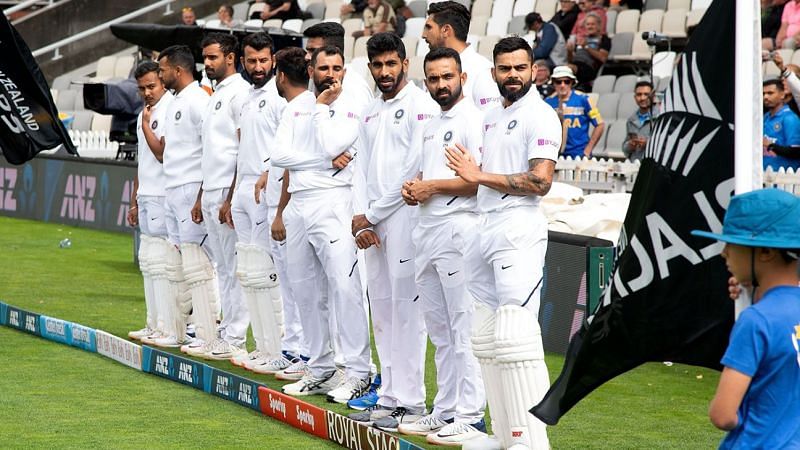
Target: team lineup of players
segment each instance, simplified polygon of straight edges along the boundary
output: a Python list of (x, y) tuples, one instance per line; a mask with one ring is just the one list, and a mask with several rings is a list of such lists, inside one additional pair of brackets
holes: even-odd
[[(468, 47), (459, 52), (428, 39), (432, 49), (424, 59), (425, 91), (407, 80), (408, 61), (402, 39), (391, 33), (378, 33), (367, 41), (368, 67), (380, 94), (374, 97), (364, 79), (347, 70), (342, 52), (344, 31), (339, 24), (323, 23), (309, 29), (306, 50), (290, 46), (273, 54), (273, 42), (267, 33), (251, 33), (239, 44), (233, 35), (209, 34), (202, 43), (205, 73), (215, 88), (210, 96), (193, 78), (195, 62), (189, 47), (172, 46), (137, 67), (135, 75), (145, 106), (138, 123), (139, 155), (137, 190), (128, 219), (141, 227), (139, 261), (145, 284), (147, 327), (129, 335), (153, 346), (177, 347), (191, 356), (226, 360), (250, 370), (288, 381), (282, 391), (297, 396), (321, 394), (360, 411), (350, 417), (385, 430), (426, 436), (429, 443), (477, 448), (549, 448), (545, 426), (527, 412), (550, 387), (537, 320), (548, 228), (537, 204), (550, 187), (563, 133), (557, 114), (531, 89), (534, 70), (530, 47), (522, 38), (510, 37), (497, 42), (491, 63)], [(438, 389), (431, 412), (426, 409), (424, 378), (426, 335), (434, 345)], [(370, 353), (370, 319), (382, 371), (378, 377)], [(487, 401), (491, 411), (494, 436), (486, 436), (483, 418)], [(251, 326), (256, 350), (245, 352), (247, 328)], [(238, 52), (249, 81), (236, 71)], [(188, 323), (194, 326), (194, 339), (186, 334)], [(362, 295), (362, 270), (368, 295)]]

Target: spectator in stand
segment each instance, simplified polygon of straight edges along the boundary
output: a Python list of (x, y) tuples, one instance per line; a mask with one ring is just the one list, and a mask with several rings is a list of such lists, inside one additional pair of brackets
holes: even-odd
[(233, 19), (234, 10), (232, 6), (228, 4), (223, 4), (218, 8), (217, 15), (221, 26), (227, 28), (232, 28), (237, 27), (242, 25), (241, 21)]
[(607, 19), (606, 9), (602, 5), (602, 0), (578, 0), (578, 7), (580, 11), (577, 16), (576, 21), (570, 33), (569, 41), (573, 41), (579, 38), (584, 37), (588, 34), (585, 21), (587, 17), (593, 14), (600, 19), (600, 34), (605, 34)]
[[(351, 0), (350, 2), (342, 5), (340, 9), (340, 15), (342, 19), (357, 17), (358, 18), (362, 17), (363, 12), (367, 7), (367, 0)], [(405, 0), (389, 0), (388, 2), (394, 10), (397, 16), (407, 19), (413, 16), (413, 14), (410, 9), (406, 6)]]
[(784, 96), (784, 103), (787, 104), (794, 113), (800, 116), (800, 77), (800, 66), (792, 64), (785, 65), (779, 52), (772, 52), (772, 59), (779, 69), (783, 80)]
[(622, 148), (623, 152), (628, 159), (632, 161), (643, 159), (645, 149), (647, 142), (651, 135), (654, 122), (656, 118), (656, 113), (654, 107), (654, 89), (651, 81), (640, 81), (635, 84), (634, 95), (638, 108), (627, 120), (626, 125), (627, 134)]
[(576, 6), (575, 0), (559, 0), (560, 9), (555, 13), (550, 22), (556, 25), (561, 31), (563, 36), (566, 38), (571, 35), (572, 31), (577, 19), (579, 12), (578, 8)]
[(181, 24), (189, 26), (197, 26), (195, 13), (191, 7), (184, 7), (181, 11)]
[(800, 41), (800, 0), (790, 0), (785, 3), (781, 19), (781, 26), (775, 39), (776, 45), (780, 45), (784, 48), (795, 49)]
[(551, 73), (546, 61), (544, 60), (536, 60), (534, 63), (537, 69), (535, 74), (534, 83), (542, 98), (545, 99), (551, 95), (552, 95), (555, 89), (550, 80)]
[(780, 29), (781, 25), (783, 11), (787, 0), (761, 0), (761, 9), (762, 13), (761, 24), (762, 48), (766, 50), (774, 50), (777, 46), (775, 40)]
[(763, 124), (763, 168), (771, 167), (774, 171), (780, 168), (791, 168), (797, 170), (800, 166), (800, 119), (784, 102), (784, 93), (782, 80), (775, 79), (764, 81), (763, 86), (764, 117)]
[[(599, 112), (584, 93), (572, 89), (577, 79), (572, 70), (566, 66), (559, 66), (554, 69), (551, 79), (555, 88), (555, 93), (544, 100), (558, 112), (563, 121), (563, 125), (567, 130), (567, 140), (562, 152), (562, 156), (575, 158), (584, 157), (590, 157), (594, 147), (602, 135), (605, 125)], [(590, 123), (594, 128), (590, 136), (589, 129)]]
[(526, 29), (535, 33), (536, 37), (536, 44), (533, 50), (534, 59), (542, 59), (546, 61), (549, 69), (566, 64), (567, 60), (566, 42), (564, 37), (559, 28), (554, 24), (544, 22), (540, 14), (535, 12), (531, 12), (525, 16)]
[(588, 88), (596, 77), (599, 70), (606, 61), (608, 56), (611, 45), (611, 40), (602, 32), (600, 16), (599, 17), (590, 12), (584, 20), (586, 31), (584, 36), (576, 38), (575, 42), (569, 41), (567, 45), (569, 65), (573, 72), (577, 74), (578, 82), (582, 89), (588, 90)]
[(356, 31), (353, 33), (353, 37), (369, 36), (381, 32), (391, 32), (395, 31), (396, 21), (396, 15), (391, 5), (386, 0), (367, 0), (367, 6), (363, 13), (364, 30)]
[(259, 15), (253, 14), (254, 18), (260, 18), (261, 20), (276, 19), (286, 20), (299, 18), (303, 20), (306, 16), (299, 7), (297, 0), (267, 0), (264, 5), (264, 8)]

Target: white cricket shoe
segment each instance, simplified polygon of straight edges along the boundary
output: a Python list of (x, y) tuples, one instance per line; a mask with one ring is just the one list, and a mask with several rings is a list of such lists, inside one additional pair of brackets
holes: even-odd
[(280, 380), (291, 381), (297, 381), (301, 379), (304, 375), (306, 371), (307, 367), (307, 362), (299, 357), (298, 360), (293, 363), (289, 366), (279, 372), (275, 373), (275, 378)]
[(412, 423), (400, 423), (398, 426), (398, 432), (402, 434), (424, 436), (436, 432), (450, 424), (452, 421), (446, 421), (432, 414), (423, 417)]
[(213, 341), (208, 351), (203, 354), (202, 357), (208, 360), (227, 360), (236, 355), (246, 354), (246, 351), (241, 347), (236, 346), (220, 338)]
[(502, 450), (503, 448), (498, 438), (494, 436), (485, 435), (485, 436), (472, 439), (465, 441), (462, 445), (462, 450)]
[(344, 404), (353, 399), (361, 397), (368, 392), (370, 385), (370, 381), (369, 377), (365, 378), (359, 378), (354, 376), (345, 378), (340, 385), (327, 393), (327, 401)]
[(244, 368), (247, 362), (252, 361), (258, 359), (261, 355), (261, 351), (257, 349), (249, 353), (245, 353), (239, 354), (231, 358), (230, 357), (230, 361), (233, 365)]
[(191, 342), (191, 338), (185, 335), (180, 337), (174, 336), (168, 336), (160, 338), (154, 339), (151, 344), (160, 347), (171, 348), (175, 348), (180, 347), (185, 344)]
[(454, 422), (443, 427), (435, 433), (428, 434), (426, 438), (427, 442), (435, 445), (454, 446), (463, 446), (465, 442), (479, 439), (480, 438), (488, 438), (486, 433), (472, 425), (461, 422)]
[(129, 338), (135, 340), (140, 340), (145, 337), (152, 335), (152, 334), (156, 331), (148, 327), (146, 327), (139, 330), (129, 332), (128, 335)]
[(318, 378), (312, 375), (309, 371), (297, 382), (286, 385), (282, 388), (283, 392), (289, 395), (296, 396), (303, 396), (319, 394), (325, 394), (333, 389), (340, 384), (342, 380), (342, 374), (338, 371), (334, 371), (330, 374), (324, 377)]
[(211, 343), (198, 338), (196, 338), (191, 341), (185, 345), (181, 346), (180, 351), (188, 355), (198, 357), (202, 356), (206, 351), (210, 350)]
[(143, 344), (151, 345), (155, 345), (154, 343), (156, 339), (167, 337), (159, 330), (155, 330), (153, 333), (147, 336), (141, 338), (140, 342)]
[(373, 421), (372, 426), (384, 431), (397, 432), (399, 424), (408, 424), (413, 423), (420, 419), (427, 414), (425, 408), (415, 409), (416, 408), (397, 407), (387, 416)]
[(276, 358), (265, 358), (261, 364), (253, 364), (248, 368), (255, 373), (262, 374), (274, 374), (283, 370), (290, 366), (291, 362), (282, 355)]

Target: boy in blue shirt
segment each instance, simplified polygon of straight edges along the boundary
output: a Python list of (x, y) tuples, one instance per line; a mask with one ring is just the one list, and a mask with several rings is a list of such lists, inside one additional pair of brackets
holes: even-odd
[(724, 220), (722, 234), (694, 230), (693, 235), (713, 238), (726, 243), (722, 255), (732, 276), (729, 282), (732, 299), (739, 295), (738, 283), (753, 289), (753, 304), (742, 312), (732, 330), (729, 345), (721, 362), (725, 366), (709, 410), (710, 419), (715, 426), (729, 432), (719, 447), (723, 449), (746, 448), (800, 448), (800, 292), (798, 272), (798, 250), (800, 246), (800, 197), (775, 189), (765, 189), (742, 194), (732, 198)]

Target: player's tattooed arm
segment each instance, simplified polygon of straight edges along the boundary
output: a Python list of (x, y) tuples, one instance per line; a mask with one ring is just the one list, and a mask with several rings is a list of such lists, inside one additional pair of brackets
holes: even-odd
[(526, 172), (506, 175), (506, 180), (508, 187), (508, 192), (517, 194), (530, 195), (530, 194), (543, 196), (549, 191), (552, 184), (552, 177), (554, 166), (554, 162), (548, 159), (534, 158), (529, 161), (529, 170)]

